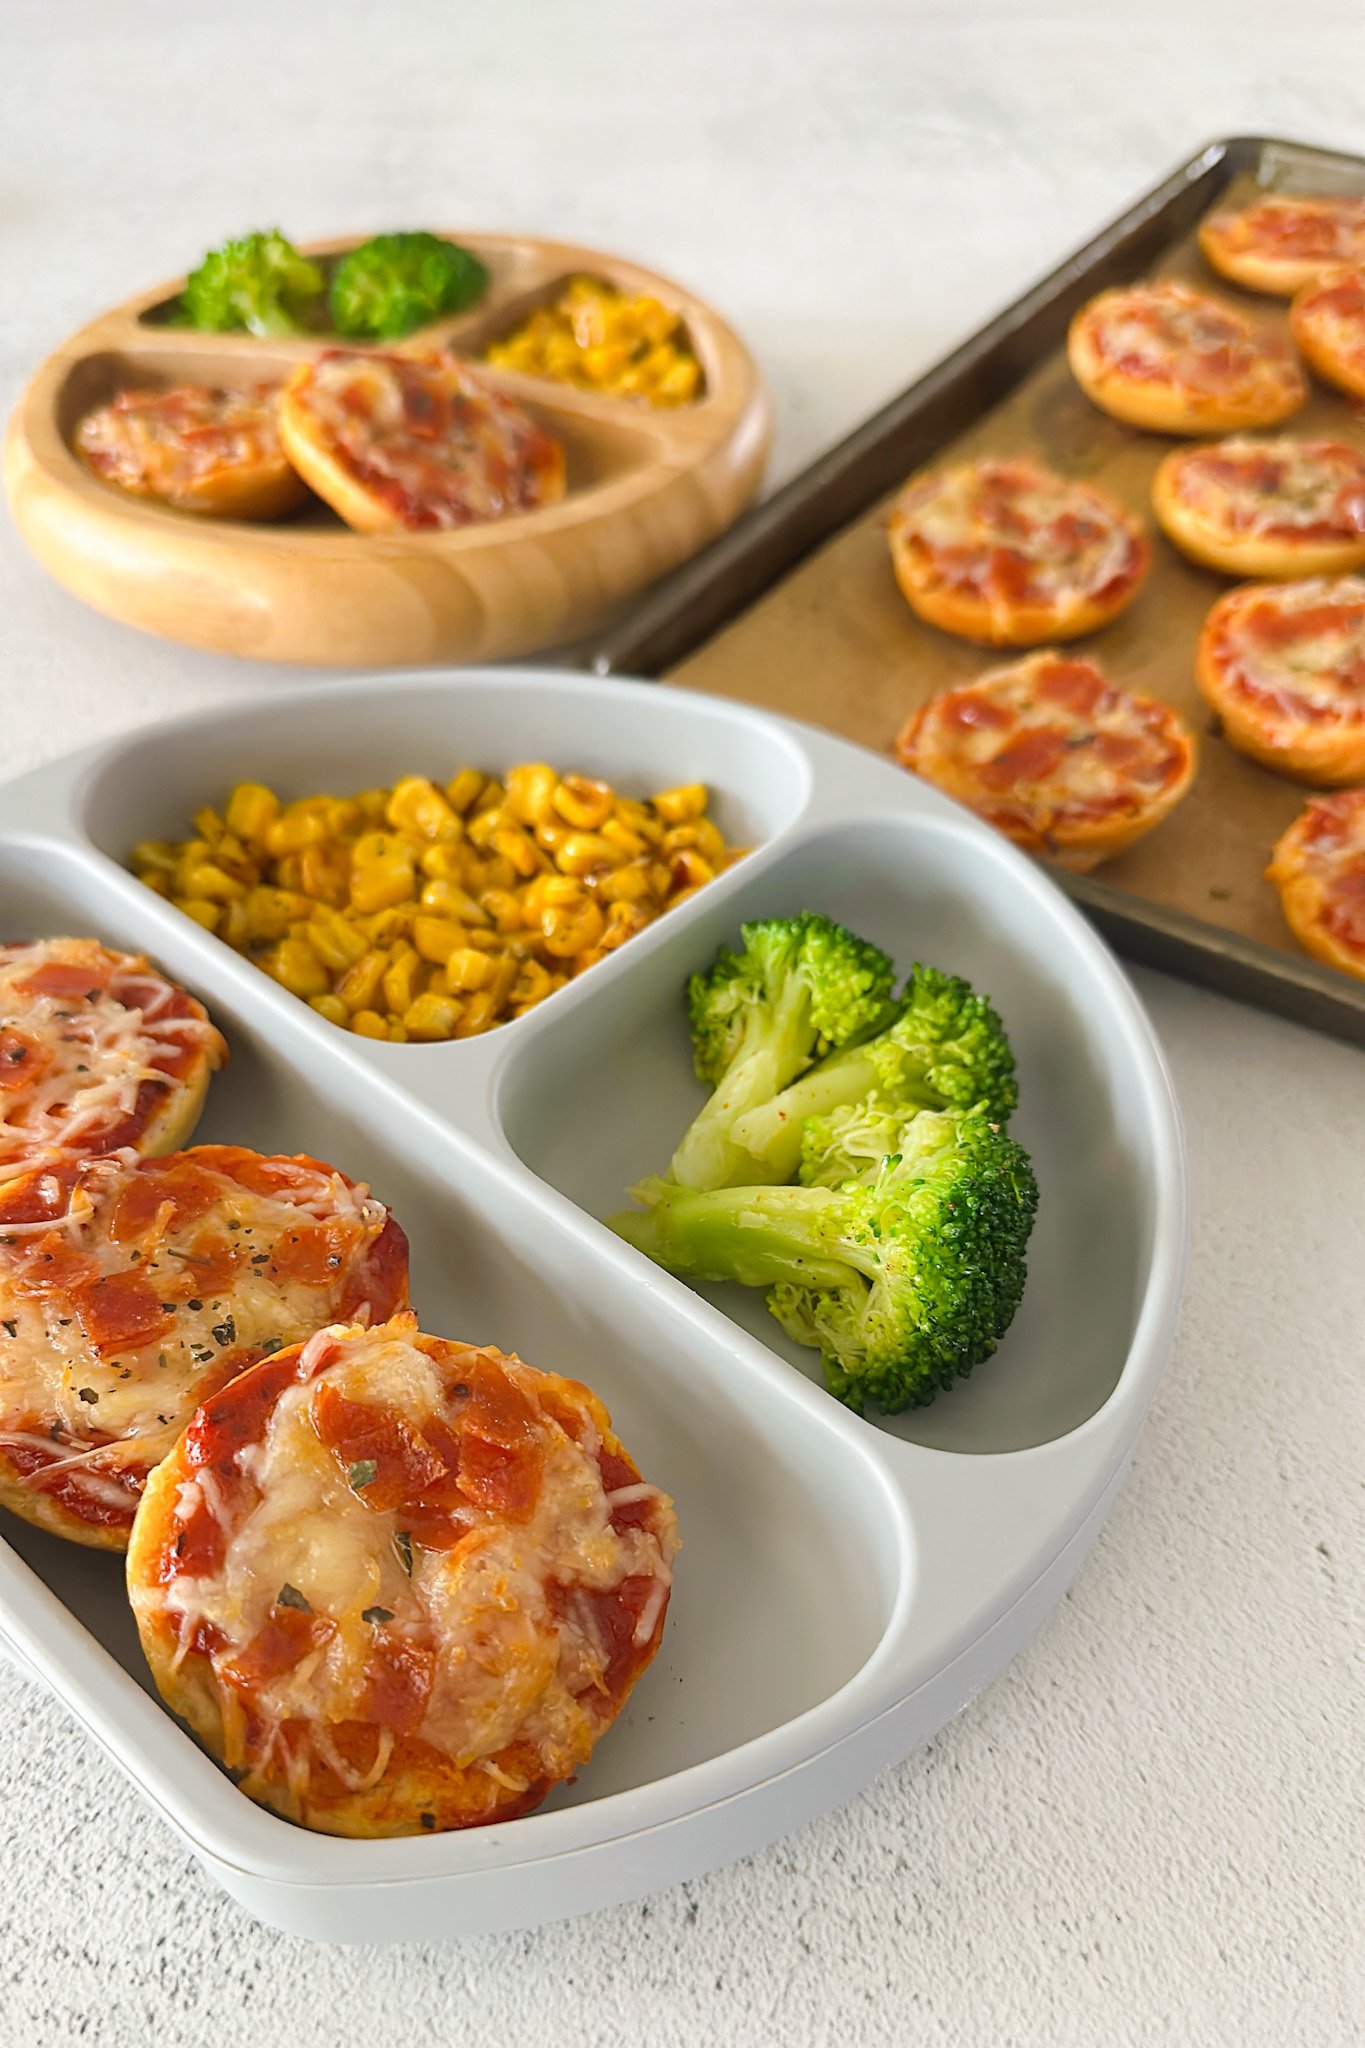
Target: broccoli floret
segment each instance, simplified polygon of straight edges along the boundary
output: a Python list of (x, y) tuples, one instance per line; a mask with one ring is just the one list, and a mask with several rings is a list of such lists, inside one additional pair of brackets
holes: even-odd
[(917, 963), (911, 973), (891, 1021), (878, 1033), (833, 1053), (772, 1098), (762, 1102), (734, 1122), (733, 1139), (759, 1167), (738, 1170), (734, 1179), (786, 1180), (795, 1173), (802, 1153), (803, 1122), (876, 1095), (884, 1113), (903, 1115), (918, 1108), (983, 1107), (995, 1121), (1005, 1122), (1017, 1104), (1014, 1060), (1002, 1024), (992, 1005), (964, 980)]
[(182, 299), (183, 313), (191, 326), (211, 331), (245, 329), (262, 336), (303, 332), (312, 326), (325, 281), (322, 272), (276, 230), (249, 234), (208, 253), (187, 280)]
[(981, 1111), (921, 1111), (902, 1126), (899, 1149), (839, 1185), (728, 1187), (705, 1192), (655, 1179), (632, 1192), (649, 1206), (611, 1219), (612, 1229), (667, 1269), (693, 1278), (768, 1287), (768, 1307), (788, 1336), (821, 1352), (829, 1390), (859, 1413), (867, 1402), (888, 1413), (926, 1404), (992, 1353), (1016, 1311), (1025, 1283), (1025, 1252), (1038, 1197), (1030, 1161), (1021, 1147)]
[(424, 323), (472, 304), (486, 288), (489, 273), (483, 263), (466, 248), (425, 231), (381, 233), (342, 257), (333, 269), (329, 297), (332, 324), (341, 335), (389, 341), (402, 337)]
[(741, 953), (723, 948), (710, 968), (691, 977), (686, 994), (696, 1073), (714, 1091), (682, 1139), (670, 1165), (673, 1179), (698, 1190), (761, 1177), (731, 1137), (734, 1120), (782, 1089), (824, 1051), (874, 1029), (886, 1015), (893, 981), (893, 964), (878, 949), (825, 917), (805, 912), (797, 917), (768, 919), (743, 925)]

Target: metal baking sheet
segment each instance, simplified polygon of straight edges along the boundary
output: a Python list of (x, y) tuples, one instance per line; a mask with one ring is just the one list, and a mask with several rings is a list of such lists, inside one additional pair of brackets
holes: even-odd
[[(1284, 326), (1285, 302), (1240, 292), (1209, 273), (1198, 254), (1194, 229), (1215, 201), (1255, 189), (1365, 192), (1365, 159), (1263, 137), (1217, 141), (1203, 149), (1043, 281), (641, 603), (599, 643), (591, 658), (598, 671), (655, 676), (801, 718), (885, 752), (909, 712), (934, 691), (1009, 657), (956, 640), (916, 620), (894, 586), (883, 526), (887, 502), (912, 471), (928, 462), (1030, 452), (1062, 472), (1092, 481), (1142, 515), (1154, 539), (1153, 573), (1138, 600), (1116, 623), (1086, 640), (1120, 682), (1175, 702), (1201, 735), (1201, 772), (1189, 797), (1159, 830), (1091, 877), (1050, 872), (1112, 942), (1131, 957), (1365, 1045), (1365, 986), (1304, 956), (1283, 923), (1275, 893), (1261, 875), (1274, 841), (1301, 809), (1308, 792), (1237, 754), (1215, 732), (1192, 679), (1198, 625), (1229, 580), (1194, 567), (1157, 533), (1147, 505), (1151, 474), (1172, 441), (1126, 428), (1092, 407), (1069, 376), (1062, 347), (1071, 314), (1098, 290), (1148, 273), (1184, 275), (1248, 305), (1266, 324)], [(1365, 449), (1365, 411), (1318, 386), (1285, 431), (1329, 433)]]

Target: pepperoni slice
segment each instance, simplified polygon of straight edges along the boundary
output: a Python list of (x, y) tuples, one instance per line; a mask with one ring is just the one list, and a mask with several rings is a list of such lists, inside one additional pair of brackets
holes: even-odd
[(70, 1296), (88, 1341), (102, 1353), (112, 1353), (156, 1342), (174, 1328), (176, 1319), (162, 1308), (156, 1287), (137, 1273), (121, 1272), (100, 1277), (70, 1290)]
[(326, 1645), (336, 1633), (336, 1624), (332, 1619), (295, 1606), (275, 1603), (267, 1619), (243, 1649), (221, 1661), (220, 1668), (231, 1680), (244, 1687), (261, 1686), (295, 1668), (307, 1656)]
[(312, 1414), (317, 1435), (349, 1472), (372, 1465), (375, 1473), (356, 1489), (367, 1506), (378, 1511), (392, 1510), (422, 1498), (450, 1475), (448, 1466), (423, 1437), (414, 1432), (397, 1412), (388, 1406), (350, 1400), (335, 1385), (323, 1380), (313, 1397)]
[(52, 1053), (39, 1040), (12, 1027), (0, 1027), (0, 1093), (20, 1093), (39, 1082), (52, 1065)]
[(1053, 774), (1067, 751), (1068, 737), (1064, 729), (1043, 726), (1031, 728), (979, 767), (978, 774), (981, 785), (989, 790), (1003, 792), (1021, 784), (1038, 783)]
[(434, 1682), (435, 1658), (431, 1646), (414, 1641), (389, 1626), (379, 1625), (375, 1627), (359, 1709), (365, 1719), (399, 1734), (415, 1734), (421, 1725)]

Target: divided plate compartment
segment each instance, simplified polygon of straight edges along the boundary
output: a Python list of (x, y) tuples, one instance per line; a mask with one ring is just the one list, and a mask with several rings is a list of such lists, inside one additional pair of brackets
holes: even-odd
[[(1077, 646), (1110, 662), (1117, 681), (1173, 700), (1203, 733), (1209, 716), (1193, 685), (1194, 623), (1234, 579), (1194, 567), (1154, 528), (1147, 501), (1152, 469), (1178, 439), (1142, 434), (1111, 421), (1079, 392), (1060, 352), (1071, 316), (1097, 292), (1169, 268), (1274, 326), (1285, 326), (1285, 301), (1241, 291), (1209, 269), (1192, 245), (1196, 225), (1216, 204), (1264, 191), (1358, 195), (1365, 191), (1365, 158), (1255, 135), (1216, 140), (1193, 155), (1054, 270), (638, 604), (596, 644), (595, 672), (656, 676), (822, 723), (881, 752), (922, 696), (1010, 658), (916, 622), (896, 589), (880, 520), (884, 502), (914, 472), (934, 464), (1024, 452), (1112, 492), (1149, 527), (1156, 557), (1148, 588), (1119, 620)], [(1196, 788), (1162, 829), (1092, 876), (1049, 870), (1108, 940), (1133, 958), (1359, 1044), (1365, 1044), (1365, 985), (1302, 954), (1284, 928), (1272, 888), (1260, 876), (1273, 844), (1312, 793), (1208, 738)], [(1275, 432), (1322, 434), (1362, 446), (1359, 407), (1316, 382), (1307, 408)]]
[[(1171, 1343), (1184, 1254), (1184, 1178), (1177, 1113), (1151, 1027), (1105, 947), (1032, 864), (925, 786), (817, 732), (668, 689), (526, 670), (346, 681), (168, 725), (57, 763), (0, 789), (0, 892), (7, 938), (76, 932), (144, 952), (203, 999), (232, 1048), (197, 1136), (332, 1159), (391, 1204), (411, 1239), (413, 1296), (425, 1329), (506, 1348), (595, 1387), (645, 1474), (675, 1496), (684, 1545), (661, 1653), (587, 1767), (532, 1816), (464, 1833), (364, 1843), (308, 1834), (250, 1803), (159, 1704), (139, 1652), (116, 1559), (71, 1547), (0, 1514), (0, 1632), (93, 1733), (233, 1897), (274, 1926), (328, 1940), (419, 1940), (537, 1923), (635, 1896), (749, 1851), (849, 1795), (935, 1730), (1008, 1660), (1064, 1590), (1106, 1513)], [(853, 1416), (823, 1389), (814, 1357), (787, 1347), (756, 1298), (689, 1289), (603, 1227), (636, 1175), (660, 1164), (702, 1094), (690, 1074), (680, 987), (746, 916), (810, 907), (846, 918), (908, 966), (919, 956), (972, 976), (997, 999), (1020, 1060), (1019, 1130), (1035, 1159), (1042, 1197), (1024, 1306), (995, 1358), (928, 1410), (886, 1420)], [(529, 749), (641, 795), (684, 778), (708, 783), (721, 829), (755, 850), (690, 900), (525, 1017), (464, 1043), (378, 1045), (338, 1030), (134, 880), (120, 865), (137, 838), (170, 834), (238, 777), (266, 772), (285, 797), (473, 761), (497, 772)]]
[[(211, 518), (133, 496), (95, 476), (74, 450), (81, 416), (125, 388), (164, 388), (184, 380), (238, 388), (285, 377), (327, 347), (366, 347), (330, 333), (263, 339), (244, 333), (203, 333), (173, 324), (182, 278), (142, 294), (79, 331), (41, 366), (16, 407), (5, 444), (5, 485), (18, 527), (41, 563), (80, 598), (117, 619), (189, 644), (262, 659), (342, 667), (527, 654), (596, 629), (625, 597), (689, 557), (731, 523), (758, 489), (771, 437), (771, 404), (755, 364), (734, 332), (702, 301), (664, 278), (606, 253), (529, 237), (457, 234), (491, 274), (485, 294), (465, 312), (427, 325), (382, 349), (448, 351), (469, 362), (490, 386), (518, 402), (567, 449), (567, 493), (558, 505), (448, 532), (354, 533), (319, 499), (294, 517), (264, 522)], [(697, 400), (667, 409), (485, 364), (482, 352), (579, 274), (659, 299), (680, 315), (704, 377)], [(364, 237), (306, 245), (305, 254), (331, 260)]]

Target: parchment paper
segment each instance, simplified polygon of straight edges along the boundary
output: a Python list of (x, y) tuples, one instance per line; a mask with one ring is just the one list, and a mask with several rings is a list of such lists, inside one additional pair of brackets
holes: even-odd
[[(989, 456), (1031, 455), (1061, 473), (1092, 483), (1140, 515), (1153, 546), (1153, 565), (1139, 596), (1116, 622), (1071, 645), (1097, 657), (1117, 683), (1172, 702), (1193, 726), (1200, 745), (1200, 767), (1194, 786), (1169, 819), (1130, 850), (1096, 869), (1097, 880), (1291, 953), (1298, 953), (1263, 871), (1274, 842), (1304, 806), (1308, 790), (1250, 762), (1221, 738), (1192, 678), (1197, 635), (1212, 602), (1236, 580), (1194, 567), (1162, 536), (1150, 511), (1150, 479), (1174, 440), (1129, 429), (1098, 410), (1077, 387), (1060, 349), (1042, 362), (1010, 396), (934, 457), (934, 465)], [(910, 711), (937, 691), (1018, 657), (953, 638), (917, 620), (894, 582), (885, 531), (888, 497), (825, 545), (674, 671), (672, 679), (697, 691), (743, 700), (814, 723), (879, 751), (887, 751)], [(1177, 276), (1243, 304), (1270, 328), (1287, 333), (1286, 302), (1236, 290), (1208, 270), (1190, 233), (1152, 273)], [(1336, 437), (1365, 451), (1365, 407), (1315, 384), (1308, 403), (1277, 432)], [(1218, 204), (1237, 203), (1259, 188), (1248, 177), (1233, 183)]]

